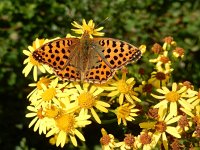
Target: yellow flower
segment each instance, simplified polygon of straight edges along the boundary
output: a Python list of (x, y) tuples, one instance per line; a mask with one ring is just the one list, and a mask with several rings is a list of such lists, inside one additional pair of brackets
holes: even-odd
[[(164, 106), (166, 109), (169, 102), (170, 105), (170, 108), (169, 113), (173, 114), (175, 117), (177, 114), (177, 107), (179, 108), (180, 106), (184, 107), (180, 110), (187, 110), (191, 111), (194, 107), (184, 99), (185, 94), (187, 89), (186, 86), (184, 86), (179, 89), (179, 86), (178, 88), (177, 83), (173, 83), (172, 85), (172, 89), (171, 91), (166, 87), (164, 86), (160, 89), (155, 90), (162, 95), (160, 95), (150, 94), (155, 98), (161, 100), (161, 102), (160, 102), (153, 107), (155, 108), (159, 108), (160, 106)], [(179, 106), (177, 106), (177, 103), (181, 105)]]
[(37, 96), (39, 91), (42, 90), (42, 86), (40, 85), (44, 84), (46, 87), (50, 84), (51, 80), (55, 77), (51, 77), (49, 78), (46, 76), (42, 76), (44, 77), (40, 77), (39, 81), (35, 83), (30, 83), (29, 86), (32, 87), (37, 87), (28, 94), (27, 98), (29, 98), (30, 102), (33, 98), (34, 100)]
[(51, 107), (51, 104), (55, 104), (59, 106), (60, 104), (60, 102), (58, 94), (63, 92), (60, 90), (68, 84), (67, 82), (62, 84), (63, 85), (59, 85), (58, 80), (58, 78), (56, 78), (48, 85), (50, 86), (47, 86), (43, 84), (41, 84), (41, 86), (42, 90), (38, 91), (38, 92), (37, 96), (33, 97), (32, 96), (31, 103), (31, 104), (37, 107), (43, 107), (43, 108), (47, 106)]
[(184, 56), (184, 49), (179, 47), (176, 47), (173, 51), (173, 55), (178, 58), (178, 57), (183, 58)]
[(168, 56), (168, 51), (164, 51), (162, 55), (158, 55), (158, 57), (154, 59), (150, 59), (149, 62), (156, 63), (156, 67), (155, 67), (157, 71), (161, 72), (168, 73), (172, 72), (173, 70), (171, 67), (171, 61)]
[(173, 37), (169, 36), (167, 38), (166, 36), (163, 40), (164, 42), (163, 46), (163, 50), (168, 51), (166, 50), (170, 50), (171, 46), (176, 46), (176, 42), (173, 40)]
[(43, 134), (42, 133), (46, 134), (46, 132), (49, 128), (51, 125), (53, 121), (52, 119), (51, 121), (51, 119), (44, 116), (44, 112), (42, 108), (39, 108), (39, 109), (33, 106), (28, 106), (27, 109), (32, 112), (26, 114), (27, 119), (28, 118), (30, 118), (34, 117), (34, 119), (30, 122), (29, 127), (29, 128), (35, 124), (34, 128), (34, 132), (37, 132), (35, 131), (39, 130), (39, 134)]
[(153, 87), (158, 88), (163, 87), (161, 86), (166, 86), (169, 80), (170, 76), (168, 73), (166, 73), (159, 71), (158, 72), (154, 71), (151, 73), (151, 77), (148, 81), (148, 83), (152, 85)]
[(105, 34), (102, 32), (98, 32), (104, 28), (102, 27), (98, 27), (100, 28), (95, 29), (95, 22), (94, 24), (93, 20), (90, 20), (87, 25), (87, 23), (86, 22), (84, 18), (82, 21), (82, 25), (78, 24), (75, 20), (72, 24), (73, 26), (79, 29), (71, 29), (76, 32), (74, 33), (80, 34), (84, 34), (86, 31), (90, 36), (91, 37), (93, 36), (91, 35), (98, 36), (102, 36)]
[(126, 119), (127, 121), (131, 121), (135, 120), (134, 117), (138, 115), (135, 113), (139, 111), (138, 109), (134, 109), (135, 105), (136, 104), (131, 104), (127, 103), (118, 107), (117, 108), (115, 111), (116, 116), (117, 114), (118, 121), (118, 125), (121, 124), (121, 120), (126, 127), (127, 124)]
[(188, 120), (187, 116), (185, 115), (181, 116), (181, 117), (178, 122), (177, 131), (180, 133), (188, 131), (192, 125), (192, 122)]
[(25, 76), (26, 78), (28, 74), (29, 74), (33, 67), (33, 77), (36, 82), (37, 80), (38, 69), (43, 73), (45, 73), (47, 71), (50, 73), (52, 73), (52, 71), (47, 65), (43, 65), (38, 62), (34, 59), (32, 55), (33, 51), (40, 47), (44, 44), (48, 42), (49, 42), (49, 40), (39, 39), (37, 38), (33, 43), (33, 45), (32, 46), (28, 46), (28, 50), (23, 50), (23, 53), (27, 56), (29, 57), (25, 59), (23, 63), (23, 64), (27, 64), (25, 68), (24, 68), (22, 72)]
[(90, 118), (90, 115), (87, 115), (84, 111), (80, 111), (79, 115), (77, 116), (72, 113), (68, 113), (67, 110), (62, 110), (57, 117), (54, 118), (55, 123), (53, 127), (52, 125), (51, 128), (47, 134), (46, 133), (46, 137), (49, 137), (53, 135), (57, 135), (56, 144), (56, 146), (60, 146), (59, 145), (63, 148), (66, 143), (66, 139), (70, 139), (70, 140), (74, 146), (78, 146), (77, 141), (75, 136), (77, 136), (80, 140), (85, 141), (85, 139), (81, 132), (76, 128), (82, 127), (86, 127), (85, 126), (91, 123), (92, 122), (87, 120)]
[(133, 135), (129, 134), (125, 134), (125, 136), (124, 141), (116, 143), (116, 147), (119, 147), (120, 150), (128, 150), (135, 149), (135, 137)]
[(95, 86), (88, 83), (83, 83), (83, 88), (79, 85), (81, 84), (75, 84), (75, 86), (77, 90), (77, 92), (74, 92), (72, 96), (71, 94), (70, 100), (75, 102), (70, 104), (73, 111), (80, 109), (86, 111), (86, 112), (90, 111), (95, 120), (96, 120), (100, 125), (101, 121), (99, 117), (94, 108), (95, 108), (101, 111), (102, 112), (108, 113), (108, 109), (105, 107), (109, 107), (111, 106), (107, 103), (100, 100), (99, 99), (98, 95), (102, 93), (104, 90), (100, 87)]
[(107, 134), (107, 132), (105, 131), (106, 130), (102, 128), (101, 130), (102, 136), (100, 140), (101, 146), (102, 144), (102, 150), (113, 150), (115, 146), (114, 137), (112, 134)]
[(155, 146), (161, 138), (164, 148), (167, 149), (168, 149), (168, 140), (166, 134), (167, 133), (177, 138), (181, 138), (181, 137), (176, 128), (177, 127), (170, 126), (170, 124), (173, 124), (178, 121), (181, 117), (181, 116), (172, 117), (174, 116), (170, 113), (166, 116), (167, 113), (166, 108), (165, 108), (162, 106), (160, 106), (158, 113), (159, 117), (157, 121), (155, 122), (144, 122), (139, 124), (141, 128), (151, 128), (155, 129), (155, 133), (154, 131), (152, 138), (154, 143), (151, 145)]
[(153, 133), (152, 132), (142, 131), (135, 139), (135, 147), (137, 147), (137, 149), (150, 150), (152, 150), (155, 146), (156, 145), (155, 142), (152, 137), (153, 135)]
[(122, 74), (122, 79), (118, 79), (115, 75), (115, 78), (118, 80), (113, 80), (113, 82), (108, 85), (110, 86), (101, 87), (103, 88), (107, 91), (112, 91), (106, 95), (109, 97), (112, 97), (113, 98), (117, 96), (118, 98), (119, 96), (119, 104), (122, 105), (124, 101), (124, 99), (125, 97), (127, 101), (133, 104), (135, 102), (133, 101), (141, 102), (141, 100), (137, 97), (135, 96), (139, 95), (132, 89), (136, 82), (135, 82), (133, 77), (126, 80), (126, 73), (124, 70)]
[(155, 43), (152, 47), (151, 49), (153, 53), (157, 54), (161, 54), (163, 51), (163, 49), (161, 45), (157, 43)]

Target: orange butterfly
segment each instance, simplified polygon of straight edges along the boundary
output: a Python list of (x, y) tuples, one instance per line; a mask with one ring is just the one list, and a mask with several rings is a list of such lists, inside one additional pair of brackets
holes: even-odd
[(75, 81), (82, 81), (96, 83), (104, 83), (114, 75), (115, 71), (121, 68), (127, 64), (138, 60), (142, 55), (140, 50), (134, 46), (126, 42), (115, 39), (109, 38), (90, 38), (89, 32), (84, 32), (81, 38), (63, 38), (55, 40), (45, 44), (39, 48), (34, 51), (32, 55), (34, 59), (41, 63), (46, 64), (53, 68), (56, 74), (64, 80)]

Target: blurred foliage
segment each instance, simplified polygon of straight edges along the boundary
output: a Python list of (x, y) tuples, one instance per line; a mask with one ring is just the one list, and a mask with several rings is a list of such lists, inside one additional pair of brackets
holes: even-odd
[[(186, 50), (184, 62), (181, 62), (178, 68), (174, 72), (174, 78), (180, 81), (188, 80), (192, 82), (196, 87), (200, 87), (200, 58), (199, 60), (200, 52), (200, 1), (193, 0), (189, 1), (181, 0), (177, 1), (169, 0), (118, 0), (112, 1), (106, 0), (102, 1), (82, 0), (56, 0), (4, 0), (0, 0), (0, 79), (1, 83), (0, 92), (1, 96), (0, 111), (0, 117), (1, 121), (0, 128), (0, 141), (1, 149), (12, 149), (19, 144), (23, 136), (27, 138), (26, 144), (37, 149), (43, 145), (43, 149), (47, 149), (48, 142), (37, 135), (33, 135), (31, 129), (27, 129), (28, 124), (24, 116), (26, 108), (26, 95), (30, 92), (26, 85), (32, 80), (27, 81), (22, 74), (24, 56), (22, 50), (27, 48), (37, 37), (42, 38), (47, 38), (64, 37), (67, 33), (71, 33), (71, 21), (81, 22), (84, 17), (87, 20), (93, 19), (98, 24), (105, 27), (104, 31), (106, 36), (114, 38), (118, 38), (131, 43), (135, 43), (134, 45), (138, 46), (142, 44), (146, 44), (149, 51), (154, 42), (160, 42), (166, 36), (172, 36), (179, 45)], [(144, 69), (148, 62), (148, 58), (141, 63)], [(20, 129), (16, 127), (17, 123), (23, 125)], [(103, 20), (109, 16), (109, 20), (103, 22)]]

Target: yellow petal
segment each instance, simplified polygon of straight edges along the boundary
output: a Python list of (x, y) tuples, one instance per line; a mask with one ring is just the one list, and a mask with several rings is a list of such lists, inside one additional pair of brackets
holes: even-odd
[(111, 92), (106, 96), (111, 97), (118, 95), (119, 93), (119, 91), (113, 91)]
[(70, 139), (72, 143), (76, 148), (77, 146), (77, 141), (75, 137), (76, 136), (70, 135)]
[(96, 112), (95, 112), (93, 108), (89, 109), (91, 110), (92, 115), (96, 121), (100, 124), (101, 124), (101, 121), (99, 117)]
[(181, 138), (180, 134), (178, 132), (175, 127), (167, 126), (166, 131), (168, 133), (175, 137), (180, 138)]
[(168, 141), (165, 133), (166, 132), (162, 133), (162, 140), (165, 150), (168, 150)]
[(75, 128), (74, 132), (77, 136), (77, 137), (83, 141), (85, 141), (85, 139), (81, 132), (80, 132), (76, 129)]
[(142, 122), (144, 123), (139, 123), (140, 128), (150, 129), (154, 129), (154, 127), (156, 123), (157, 122)]
[(177, 103), (175, 102), (170, 102), (170, 112), (171, 114), (172, 112), (173, 116), (177, 116)]
[(56, 142), (56, 146), (62, 145), (60, 146), (63, 147), (64, 147), (66, 140), (66, 132), (62, 131), (60, 131), (57, 138)]
[(124, 94), (122, 92), (119, 97), (119, 103), (121, 106), (124, 100)]

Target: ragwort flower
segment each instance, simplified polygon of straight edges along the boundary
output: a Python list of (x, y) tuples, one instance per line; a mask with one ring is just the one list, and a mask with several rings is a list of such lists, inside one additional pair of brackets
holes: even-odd
[(111, 134), (107, 134), (107, 131), (106, 133), (105, 129), (102, 128), (101, 130), (102, 136), (100, 140), (100, 142), (102, 146), (102, 150), (113, 150), (116, 144), (114, 140), (114, 136)]
[(124, 101), (125, 97), (127, 101), (133, 104), (135, 102), (133, 101), (141, 102), (141, 100), (137, 97), (138, 93), (137, 93), (132, 89), (136, 82), (135, 81), (133, 77), (126, 80), (126, 73), (124, 70), (122, 74), (122, 79), (119, 79), (116, 77), (117, 80), (113, 81), (113, 83), (110, 83), (109, 86), (102, 87), (107, 91), (112, 91), (106, 95), (109, 97), (113, 97), (113, 98), (117, 96), (118, 98), (119, 96), (119, 104), (122, 105)]
[(77, 92), (74, 92), (72, 96), (70, 98), (71, 101), (75, 101), (70, 104), (72, 106), (69, 106), (73, 111), (78, 110), (83, 110), (87, 112), (90, 111), (95, 120), (96, 120), (100, 125), (101, 121), (99, 117), (94, 108), (98, 109), (99, 111), (107, 113), (108, 111), (107, 107), (111, 107), (109, 106), (111, 105), (103, 101), (99, 100), (99, 95), (105, 90), (100, 87), (95, 86), (88, 83), (83, 83), (83, 89), (80, 84), (76, 83), (78, 84), (75, 83), (75, 86), (77, 90)]
[(148, 83), (157, 88), (160, 88), (162, 86), (166, 86), (169, 80), (170, 74), (159, 71), (155, 72), (157, 71), (153, 71), (151, 74), (151, 77), (148, 81)]
[(39, 130), (39, 134), (43, 134), (42, 133), (46, 134), (47, 131), (53, 122), (53, 120), (51, 120), (51, 119), (44, 116), (44, 112), (43, 108), (37, 108), (33, 106), (28, 106), (27, 109), (32, 112), (27, 113), (26, 116), (27, 118), (31, 118), (34, 117), (34, 119), (30, 122), (29, 127), (29, 128), (33, 126), (34, 124), (34, 129), (32, 129), (36, 132), (38, 130)]
[(135, 147), (137, 147), (139, 149), (148, 150), (152, 150), (155, 146), (155, 144), (153, 138), (152, 139), (153, 134), (152, 132), (144, 131), (142, 131), (135, 139)]
[(121, 150), (128, 150), (135, 149), (135, 137), (131, 134), (125, 134), (125, 137), (123, 141), (121, 142), (116, 143), (116, 147), (119, 147), (120, 149)]
[(66, 82), (60, 85), (58, 82), (58, 78), (56, 78), (48, 85), (50, 86), (46, 86), (43, 84), (41, 84), (42, 90), (39, 91), (37, 95), (37, 96), (31, 98), (31, 104), (36, 106), (37, 107), (42, 107), (40, 106), (44, 107), (48, 106), (50, 107), (52, 103), (58, 105), (58, 106), (60, 105), (60, 101), (59, 98), (60, 98), (58, 94), (63, 92), (61, 91), (63, 90), (60, 90), (68, 84), (68, 82)]
[(82, 25), (78, 24), (75, 20), (72, 24), (73, 26), (79, 29), (71, 29), (76, 32), (74, 33), (80, 34), (84, 34), (86, 31), (90, 36), (91, 37), (93, 36), (91, 35), (98, 36), (102, 36), (105, 34), (102, 32), (98, 32), (100, 31), (104, 28), (102, 27), (98, 27), (100, 28), (95, 29), (95, 22), (94, 24), (93, 20), (90, 20), (87, 25), (87, 23), (86, 22), (84, 18), (82, 21)]
[(166, 109), (169, 102), (170, 105), (170, 110), (169, 112), (175, 116), (177, 115), (177, 110), (178, 104), (184, 108), (182, 109), (191, 110), (194, 108), (194, 107), (184, 99), (185, 91), (186, 93), (187, 88), (184, 86), (179, 89), (179, 86), (178, 88), (177, 83), (173, 83), (172, 86), (172, 90), (170, 90), (166, 87), (164, 86), (160, 89), (155, 90), (162, 95), (160, 95), (150, 94), (155, 98), (161, 100), (161, 102), (160, 102), (153, 107), (155, 108), (159, 108), (162, 104)]
[(168, 56), (168, 51), (164, 51), (162, 55), (158, 55), (158, 57), (154, 59), (150, 59), (149, 62), (156, 63), (156, 67), (155, 67), (157, 71), (167, 73), (169, 73), (173, 71), (173, 68), (171, 68), (171, 61)]
[(140, 111), (139, 110), (134, 108), (135, 106), (135, 104), (132, 104), (126, 103), (122, 105), (118, 107), (116, 107), (118, 108), (114, 111), (117, 116), (118, 121), (118, 125), (121, 124), (122, 121), (125, 126), (127, 125), (127, 123), (126, 121), (131, 121), (136, 120), (133, 118), (137, 116), (136, 112)]
[(77, 136), (80, 140), (85, 141), (85, 139), (81, 132), (77, 129), (80, 127), (84, 127), (92, 122), (88, 120), (90, 117), (90, 115), (87, 115), (84, 111), (80, 111), (79, 115), (78, 116), (72, 113), (68, 113), (67, 110), (62, 110), (57, 117), (54, 118), (54, 122), (55, 122), (54, 126), (51, 126), (51, 128), (47, 134), (46, 133), (46, 137), (49, 137), (53, 135), (57, 135), (56, 144), (56, 146), (60, 146), (59, 145), (63, 148), (66, 143), (66, 139), (68, 139), (69, 138), (74, 146), (78, 146), (77, 141), (75, 136)]
[(159, 109), (158, 113), (159, 117), (157, 121), (155, 122), (146, 122), (140, 123), (140, 127), (142, 128), (151, 129), (155, 129), (155, 131), (152, 136), (153, 141), (153, 146), (155, 146), (161, 138), (161, 140), (165, 149), (168, 149), (168, 140), (166, 134), (167, 133), (177, 138), (181, 138), (181, 136), (178, 132), (176, 128), (176, 127), (171, 126), (170, 124), (176, 123), (181, 117), (181, 116), (172, 117), (174, 116), (170, 113), (167, 115), (167, 109), (162, 106)]

